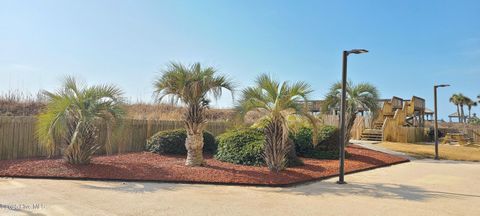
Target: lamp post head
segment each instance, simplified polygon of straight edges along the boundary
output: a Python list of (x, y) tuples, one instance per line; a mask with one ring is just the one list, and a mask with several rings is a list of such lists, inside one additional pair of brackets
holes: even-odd
[(439, 85), (435, 85), (436, 88), (441, 87), (447, 87), (451, 85), (447, 84), (441, 84)]
[(365, 49), (353, 49), (349, 51), (347, 51), (347, 53), (352, 54), (361, 54), (366, 53), (369, 51)]

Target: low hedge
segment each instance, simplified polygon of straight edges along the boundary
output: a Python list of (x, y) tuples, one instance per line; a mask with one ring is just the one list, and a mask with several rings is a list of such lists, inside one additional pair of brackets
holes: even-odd
[(229, 131), (217, 137), (217, 142), (218, 150), (214, 157), (218, 160), (237, 164), (250, 165), (263, 165), (265, 162), (263, 157), (264, 139), (264, 134), (261, 130), (253, 128), (243, 128)]
[[(176, 130), (161, 131), (155, 134), (147, 140), (145, 148), (148, 151), (161, 154), (167, 154), (186, 155), (187, 151), (185, 146), (185, 142), (187, 134), (185, 129), (180, 129)], [(210, 132), (204, 131), (203, 135), (204, 143), (203, 152), (212, 154), (216, 152), (217, 147), (214, 136)]]
[[(245, 165), (263, 165), (265, 162), (263, 157), (264, 141), (264, 135), (263, 130), (256, 128), (244, 128), (227, 132), (217, 137), (217, 143), (218, 149), (215, 158), (221, 161)], [(318, 144), (314, 149), (312, 142), (312, 129), (307, 127), (302, 127), (295, 133), (290, 133), (290, 139), (294, 142), (297, 155), (303, 157), (322, 159), (334, 159), (338, 158), (338, 139), (339, 133), (337, 128), (332, 126), (323, 126), (319, 128), (318, 137)], [(298, 163), (294, 163), (289, 159), (289, 166), (293, 166), (298, 165)]]
[(297, 155), (303, 157), (313, 158), (320, 159), (334, 159), (338, 158), (338, 147), (339, 131), (337, 127), (331, 126), (321, 126), (318, 130), (318, 142), (315, 148), (312, 142), (313, 129), (308, 127), (303, 127), (294, 133), (290, 133), (290, 138), (294, 141), (296, 149)]

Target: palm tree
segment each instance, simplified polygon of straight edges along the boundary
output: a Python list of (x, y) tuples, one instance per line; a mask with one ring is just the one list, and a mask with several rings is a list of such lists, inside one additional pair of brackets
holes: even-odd
[(467, 97), (466, 98), (466, 103), (465, 103), (468, 109), (468, 119), (472, 118), (471, 117), (471, 111), (472, 107), (477, 106), (477, 102), (473, 101), (471, 98)]
[(308, 100), (308, 96), (312, 91), (309, 85), (304, 82), (298, 82), (291, 84), (287, 82), (278, 82), (266, 74), (262, 74), (255, 79), (255, 86), (244, 89), (236, 107), (237, 111), (243, 116), (250, 111), (259, 111), (265, 113), (268, 121), (264, 129), (265, 133), (265, 142), (264, 155), (266, 163), (270, 170), (278, 172), (286, 167), (288, 160), (295, 160), (295, 148), (292, 142), (288, 137), (289, 131), (289, 127), (287, 123), (287, 117), (292, 115), (305, 116), (313, 120), (312, 116), (308, 114), (306, 107), (299, 102)]
[(460, 122), (462, 122), (462, 119), (460, 109), (460, 105), (462, 100), (461, 95), (462, 94), (454, 94), (450, 97), (449, 101), (455, 105), (457, 109), (457, 113), (459, 121)]
[(462, 119), (462, 122), (465, 123), (466, 123), (466, 119), (465, 114), (464, 107), (467, 103), (468, 101), (468, 97), (460, 93), (459, 96), (460, 96), (460, 100), (459, 102)]
[[(346, 88), (347, 95), (346, 106), (346, 128), (345, 141), (344, 145), (347, 145), (350, 139), (350, 132), (352, 128), (356, 118), (357, 114), (361, 111), (367, 110), (371, 111), (374, 117), (379, 108), (378, 101), (379, 95), (378, 90), (372, 85), (368, 83), (361, 83), (355, 86), (352, 82), (348, 82)], [(323, 111), (340, 108), (341, 98), (342, 86), (341, 82), (337, 82), (331, 86), (330, 90), (327, 94), (323, 107)]]
[(224, 89), (231, 91), (233, 96), (234, 84), (225, 76), (217, 75), (217, 70), (212, 67), (202, 68), (199, 62), (189, 66), (185, 66), (179, 63), (172, 62), (159, 78), (154, 81), (155, 93), (159, 102), (165, 98), (170, 98), (172, 103), (181, 103), (187, 106), (187, 110), (185, 114), (185, 125), (187, 132), (187, 137), (185, 145), (187, 149), (187, 153), (186, 166), (199, 166), (203, 164), (203, 131), (206, 126), (206, 122), (205, 111), (208, 107), (210, 101), (209, 96), (213, 97), (213, 99), (219, 99)]
[(466, 123), (465, 113), (464, 108), (464, 106), (468, 104), (469, 101), (471, 101), (471, 99), (461, 93), (453, 94), (449, 101), (457, 105), (457, 110), (459, 117), (459, 122)]
[[(36, 126), (37, 135), (40, 140), (47, 145), (51, 156), (60, 143), (66, 145), (64, 151), (64, 158), (68, 163), (75, 164), (88, 164), (92, 156), (103, 144), (98, 142), (96, 138), (99, 131), (99, 123), (106, 123), (108, 131), (124, 114), (122, 107), (123, 102), (122, 91), (118, 88), (112, 85), (98, 85), (88, 87), (78, 83), (73, 77), (65, 77), (62, 88), (55, 92), (51, 92), (45, 91), (41, 93), (45, 96), (47, 104), (45, 110), (39, 114)], [(107, 131), (107, 135), (111, 133)]]

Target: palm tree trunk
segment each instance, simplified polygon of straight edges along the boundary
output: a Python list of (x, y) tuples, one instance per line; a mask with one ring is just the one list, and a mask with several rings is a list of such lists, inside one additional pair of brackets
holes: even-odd
[(69, 143), (66, 149), (64, 154), (64, 158), (68, 163), (73, 164), (88, 164), (95, 153), (98, 149), (100, 149), (102, 145), (96, 142), (96, 137), (97, 129), (95, 125), (91, 123), (87, 123), (79, 122), (76, 127), (70, 138)]
[(272, 171), (279, 172), (285, 168), (287, 164), (287, 155), (291, 149), (288, 142), (288, 129), (282, 117), (273, 116), (269, 123), (265, 128), (265, 140), (264, 153), (265, 161), (268, 167)]
[(187, 131), (187, 136), (185, 144), (186, 150), (187, 148), (187, 154), (186, 165), (189, 166), (199, 166), (203, 165), (203, 148), (204, 144), (203, 135), (202, 133), (197, 133), (193, 131)]
[(348, 145), (351, 138), (351, 131), (353, 126), (356, 119), (356, 113), (354, 112), (355, 113), (350, 113), (346, 120), (347, 124), (346, 127), (346, 131), (344, 139), (345, 141), (345, 145)]
[(473, 107), (469, 106), (468, 109), (468, 119), (471, 119), (471, 108)]
[(460, 106), (458, 105), (457, 105), (457, 114), (459, 123), (463, 122), (461, 120)]
[(64, 154), (64, 158), (68, 163), (73, 164), (80, 164), (81, 162), (79, 158), (80, 146), (81, 144), (79, 140), (80, 132), (81, 122), (78, 122), (75, 127), (74, 131), (71, 133), (71, 137), (69, 137), (69, 142)]
[(465, 123), (464, 106), (462, 105), (460, 105), (461, 109), (460, 108), (462, 119), (462, 123)]
[(189, 166), (199, 166), (203, 165), (203, 148), (204, 144), (203, 135), (203, 130), (206, 125), (203, 114), (203, 107), (198, 104), (192, 104), (188, 106), (188, 111), (186, 115), (186, 120), (185, 120), (187, 135), (185, 146), (187, 150), (187, 154), (186, 165)]
[(289, 151), (288, 149), (287, 160), (287, 166), (290, 167), (304, 165), (303, 161), (297, 156), (297, 154), (293, 140), (289, 139), (288, 138), (287, 144)]

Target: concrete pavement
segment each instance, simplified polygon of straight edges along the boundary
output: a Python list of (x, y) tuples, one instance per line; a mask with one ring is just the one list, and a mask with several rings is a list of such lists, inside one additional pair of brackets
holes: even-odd
[(0, 215), (263, 215), (389, 215), (480, 215), (480, 163), (422, 160), (417, 160), (412, 162), (349, 175), (346, 176), (347, 185), (337, 185), (333, 179), (290, 188), (271, 188), (203, 185), (119, 182), (49, 180), (0, 178)]
[(377, 141), (372, 141), (354, 140), (350, 140), (351, 143), (358, 145), (362, 147), (377, 151), (383, 152), (389, 154), (401, 157), (406, 158), (412, 161), (417, 159), (405, 153), (400, 152), (391, 150), (375, 144), (381, 143)]

